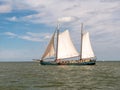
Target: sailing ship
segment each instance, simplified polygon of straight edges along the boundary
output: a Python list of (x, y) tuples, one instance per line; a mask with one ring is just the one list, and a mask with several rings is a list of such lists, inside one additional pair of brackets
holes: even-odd
[(64, 32), (60, 33), (59, 30), (60, 32), (59, 28), (59, 24), (58, 24), (56, 29), (53, 35), (52, 36), (52, 37), (43, 55), (41, 58), (40, 63), (42, 65), (95, 65), (96, 61), (96, 58), (93, 51), (89, 37), (89, 32), (87, 32), (83, 33), (83, 24), (81, 24), (81, 39), (80, 52), (79, 54), (75, 47), (71, 39), (69, 32), (69, 30), (65, 30)]

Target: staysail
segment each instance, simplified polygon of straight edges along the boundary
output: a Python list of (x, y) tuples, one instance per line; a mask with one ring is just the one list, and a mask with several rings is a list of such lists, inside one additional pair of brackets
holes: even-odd
[(95, 57), (94, 53), (92, 49), (89, 37), (89, 32), (87, 32), (83, 34), (82, 37), (82, 59), (87, 58)]
[(46, 49), (44, 54), (43, 55), (41, 59), (48, 58), (55, 55), (54, 40), (55, 34), (55, 33), (54, 33)]
[(64, 31), (63, 33), (59, 34), (58, 45), (58, 58), (57, 59), (69, 58), (72, 57), (79, 56), (79, 54), (75, 48), (70, 37), (69, 32), (68, 30)]

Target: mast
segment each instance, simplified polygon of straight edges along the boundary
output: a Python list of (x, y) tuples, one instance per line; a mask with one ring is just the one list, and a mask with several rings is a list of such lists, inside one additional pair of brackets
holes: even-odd
[(82, 43), (83, 39), (82, 41), (83, 37), (83, 23), (81, 23), (81, 40), (80, 53), (80, 61), (82, 58)]
[(57, 25), (57, 36), (56, 49), (56, 59), (54, 60), (57, 60), (58, 56), (58, 46), (59, 34), (59, 22)]

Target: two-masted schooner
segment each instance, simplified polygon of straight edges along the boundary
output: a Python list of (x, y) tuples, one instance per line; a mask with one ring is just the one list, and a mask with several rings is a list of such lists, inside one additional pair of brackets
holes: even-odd
[[(81, 24), (81, 39), (80, 52), (79, 54), (75, 47), (72, 41), (68, 30), (63, 31), (65, 32), (60, 33), (59, 30), (59, 24), (58, 24), (56, 29), (46, 49), (42, 57), (41, 56), (40, 64), (43, 65), (95, 65), (96, 61), (96, 57), (95, 56), (92, 48), (91, 45), (89, 37), (89, 32), (87, 32), (83, 33), (83, 24)], [(77, 57), (77, 59), (74, 58)]]

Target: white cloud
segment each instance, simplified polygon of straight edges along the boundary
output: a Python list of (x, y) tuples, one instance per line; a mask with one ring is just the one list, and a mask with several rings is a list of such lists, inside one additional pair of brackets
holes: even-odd
[(74, 17), (68, 16), (70, 17), (64, 17), (58, 18), (58, 22), (71, 22), (76, 20), (76, 18)]
[(38, 33), (26, 32), (26, 34), (24, 35), (20, 35), (10, 32), (5, 32), (2, 34), (6, 35), (11, 38), (17, 38), (25, 40), (37, 42), (41, 42), (45, 41), (51, 37), (51, 34), (49, 33)]
[[(19, 18), (25, 21), (36, 23), (41, 23), (49, 25), (54, 24), (54, 26), (57, 21), (58, 20), (63, 22), (64, 21), (71, 21), (78, 20), (77, 22), (73, 22), (76, 24), (73, 24), (78, 26), (81, 22), (85, 22), (87, 24), (92, 26), (93, 25), (98, 24), (106, 20), (110, 20), (114, 19), (112, 15), (117, 10), (119, 10), (119, 3), (117, 1), (113, 2), (105, 2), (100, 0), (96, 0), (88, 1), (90, 0), (74, 1), (70, 1), (66, 0), (58, 1), (50, 0), (52, 1), (45, 0), (43, 1), (39, 0), (33, 1), (35, 0), (26, 1), (28, 0), (22, 0), (24, 1), (20, 1), (20, 3), (26, 5), (26, 7), (28, 8), (27, 9), (36, 11), (38, 13), (34, 14), (28, 15), (21, 18)], [(26, 8), (22, 8), (22, 9), (26, 9)]]
[(33, 37), (45, 37), (42, 39), (49, 38), (51, 37), (51, 34), (49, 33), (39, 33), (27, 32), (27, 34)]
[(7, 18), (7, 20), (12, 21), (17, 21), (17, 20), (16, 16), (12, 16), (14, 17)]
[(11, 32), (6, 32), (2, 34), (7, 35), (11, 37), (16, 37), (18, 35)]
[(41, 42), (45, 41), (51, 37), (51, 34), (47, 33), (37, 33), (27, 32), (26, 35), (22, 36), (18, 36), (18, 38), (26, 40), (38, 42)]
[(41, 39), (36, 37), (26, 36), (28, 35), (24, 36), (18, 36), (18, 38), (30, 41), (34, 41), (37, 42), (44, 41)]
[(11, 5), (7, 4), (3, 4), (5, 5), (0, 5), (0, 13), (8, 13), (12, 11), (12, 9)]

